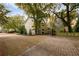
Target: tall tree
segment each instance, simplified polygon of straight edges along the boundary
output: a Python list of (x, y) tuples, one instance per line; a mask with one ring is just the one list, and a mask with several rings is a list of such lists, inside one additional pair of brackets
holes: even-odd
[[(71, 4), (71, 3), (64, 3), (62, 4), (65, 8), (64, 10), (61, 10), (60, 12), (56, 12), (54, 11), (53, 13), (59, 18), (61, 19), (66, 27), (67, 26), (68, 27), (68, 32), (72, 32), (71, 21), (72, 21), (72, 19), (76, 18), (76, 14), (75, 14), (76, 13), (76, 10), (79, 7), (79, 4), (73, 3)], [(60, 7), (60, 8), (62, 8)], [(73, 13), (74, 13), (74, 14)], [(74, 15), (74, 16), (73, 16)]]
[[(48, 16), (48, 13), (46, 11), (47, 11), (47, 9), (49, 8), (48, 6), (49, 6), (50, 4), (45, 4), (45, 3), (41, 4), (40, 3), (32, 3), (30, 4), (29, 2), (27, 5), (26, 3), (24, 4), (24, 3), (19, 3), (19, 4), (17, 4), (18, 6), (26, 11), (27, 14), (28, 14), (28, 17), (33, 18), (34, 19), (34, 24), (35, 24), (35, 32), (36, 34), (39, 34), (39, 28), (40, 28), (40, 24), (42, 20)], [(48, 7), (48, 8), (47, 7)]]

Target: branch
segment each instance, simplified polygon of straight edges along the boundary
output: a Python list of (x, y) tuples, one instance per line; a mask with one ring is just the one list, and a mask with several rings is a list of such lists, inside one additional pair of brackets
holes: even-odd
[(53, 12), (58, 18), (62, 19), (57, 13)]
[(74, 7), (68, 12), (71, 12), (75, 9), (77, 5), (72, 6)]
[(62, 20), (64, 24), (68, 25), (64, 18), (60, 17), (57, 13), (53, 12), (56, 16)]

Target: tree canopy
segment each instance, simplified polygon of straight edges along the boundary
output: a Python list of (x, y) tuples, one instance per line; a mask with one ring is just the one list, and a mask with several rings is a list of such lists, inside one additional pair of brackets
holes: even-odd
[(8, 8), (7, 10), (3, 4), (0, 4), (0, 25), (2, 25), (7, 22), (7, 18), (6, 14), (11, 11), (8, 10)]

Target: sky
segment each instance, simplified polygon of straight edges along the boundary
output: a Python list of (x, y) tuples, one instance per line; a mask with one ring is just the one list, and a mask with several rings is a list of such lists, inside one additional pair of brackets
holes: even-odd
[[(18, 5), (17, 7), (14, 3), (4, 3), (4, 6), (10, 10), (11, 12), (7, 14), (8, 16), (21, 15), (25, 15), (23, 10), (19, 8), (18, 9)], [(61, 9), (65, 8), (63, 7), (63, 5)]]
[[(10, 10), (11, 12), (6, 15), (10, 16), (19, 15), (24, 15), (24, 11), (21, 9), (17, 7), (19, 6), (17, 6), (13, 3), (4, 3), (4, 6)], [(63, 7), (63, 5), (61, 9), (65, 8)]]
[(8, 7), (8, 10), (12, 11), (6, 15), (10, 16), (19, 15), (24, 15), (24, 11), (19, 8), (13, 3), (6, 3), (4, 5), (7, 9)]

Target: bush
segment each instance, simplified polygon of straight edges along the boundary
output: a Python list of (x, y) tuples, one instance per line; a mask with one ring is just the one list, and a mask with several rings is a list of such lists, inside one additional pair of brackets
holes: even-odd
[[(3, 25), (4, 32), (5, 31), (11, 33), (13, 33), (13, 32), (25, 35), (27, 34), (27, 32), (25, 28), (25, 24), (24, 26), (25, 23), (22, 17), (18, 16), (14, 16), (12, 17), (8, 17), (8, 22)], [(6, 29), (7, 30), (5, 30), (5, 29)]]
[(16, 32), (20, 34), (27, 35), (27, 30), (26, 30), (24, 25), (22, 26), (21, 26), (18, 28), (17, 28)]

